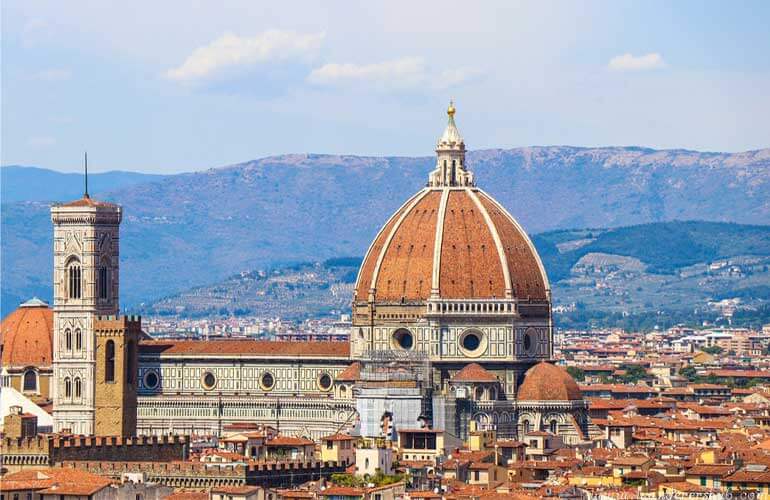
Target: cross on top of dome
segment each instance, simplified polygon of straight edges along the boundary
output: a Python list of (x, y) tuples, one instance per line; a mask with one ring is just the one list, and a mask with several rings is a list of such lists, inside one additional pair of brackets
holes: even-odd
[(448, 123), (436, 146), (437, 162), (435, 170), (430, 174), (428, 183), (429, 187), (466, 187), (474, 185), (473, 174), (465, 168), (465, 146), (464, 141), (455, 123), (454, 116), (456, 112), (455, 103), (451, 100), (447, 111)]

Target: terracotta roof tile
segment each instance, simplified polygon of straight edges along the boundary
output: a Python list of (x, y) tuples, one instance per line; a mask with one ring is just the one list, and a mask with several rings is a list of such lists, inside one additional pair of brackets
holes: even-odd
[(407, 300), (423, 300), (429, 296), (431, 290), (435, 236), (441, 191), (432, 191), (427, 194), (411, 209), (398, 227), (386, 250), (377, 276), (376, 291), (376, 302), (398, 302), (403, 298)]
[(314, 441), (308, 439), (290, 436), (283, 436), (279, 435), (267, 441), (266, 444), (268, 446), (311, 446), (315, 444)]
[(571, 376), (562, 368), (546, 362), (540, 362), (527, 371), (523, 382), (519, 389), (517, 397), (518, 401), (569, 401), (582, 400), (583, 396), (577, 384)]
[(0, 324), (0, 335), (3, 344), (2, 355), (2, 366), (34, 366), (40, 368), (52, 366), (53, 310), (46, 305), (34, 307), (20, 307), (6, 317)]
[(361, 362), (354, 362), (347, 368), (341, 372), (336, 376), (336, 380), (341, 381), (356, 381), (360, 378)]
[(349, 343), (345, 342), (287, 341), (271, 341), (237, 340), (211, 340), (207, 341), (199, 340), (161, 340), (141, 341), (139, 351), (143, 354), (157, 354), (163, 356), (196, 356), (200, 355), (213, 356), (233, 356), (274, 357), (278, 356), (297, 357), (330, 357), (347, 358), (349, 354)]
[(439, 290), (441, 298), (505, 298), (506, 285), (502, 266), (493, 235), (482, 214), (478, 209), (473, 199), (464, 191), (449, 191), (443, 226)]
[(61, 204), (58, 206), (67, 207), (107, 207), (112, 208), (118, 206), (114, 204), (107, 202), (99, 201), (92, 198), (84, 195), (82, 198), (69, 202)]
[[(547, 300), (547, 278), (541, 270), (540, 260), (528, 237), (507, 212), (490, 197), (481, 191), (468, 189), (450, 190), (443, 219), (438, 221), (442, 190), (427, 188), (416, 195), (421, 198), (413, 206), (414, 197), (391, 218), (377, 235), (362, 264), (356, 286), (356, 301), (367, 301), (373, 275), (377, 275), (375, 302), (423, 301), (427, 299), (431, 292), (437, 227), (443, 228), (440, 249), (439, 296), (446, 299), (503, 298), (509, 286), (516, 297), (541, 301)], [(505, 283), (503, 266), (494, 237), (499, 238), (512, 283)], [(476, 195), (489, 217), (490, 225), (474, 200)], [(383, 258), (378, 269), (376, 265), (382, 253)], [(393, 237), (385, 248), (387, 240), (392, 231)], [(404, 218), (397, 224), (404, 212)]]
[(477, 363), (468, 363), (450, 379), (454, 382), (499, 382), (499, 379), (492, 373)]

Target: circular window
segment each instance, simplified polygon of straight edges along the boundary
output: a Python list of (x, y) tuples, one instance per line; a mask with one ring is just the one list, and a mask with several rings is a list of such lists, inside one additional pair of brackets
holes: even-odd
[(480, 346), (481, 340), (480, 336), (476, 332), (472, 332), (463, 336), (462, 341), (462, 345), (466, 350), (473, 351), (477, 349)]
[(213, 389), (216, 385), (217, 381), (215, 375), (211, 372), (205, 372), (202, 378), (202, 382), (203, 386), (207, 391)]
[(156, 389), (159, 384), (159, 379), (158, 374), (154, 371), (147, 371), (144, 376), (143, 381), (145, 388), (152, 389)]
[(265, 372), (260, 379), (260, 385), (262, 389), (267, 391), (272, 390), (275, 384), (275, 380), (273, 376), (270, 372)]
[(332, 386), (333, 381), (331, 376), (327, 373), (323, 373), (325, 374), (320, 375), (318, 379), (318, 385), (320, 389), (324, 391), (328, 391)]
[(393, 335), (393, 339), (395, 344), (402, 349), (412, 349), (414, 344), (414, 338), (412, 334), (409, 330), (401, 328), (395, 331)]
[(486, 351), (487, 345), (486, 337), (483, 332), (475, 329), (469, 329), (462, 333), (458, 339), (459, 349), (465, 356), (473, 357), (477, 357), (481, 355)]
[(534, 342), (536, 334), (536, 330), (530, 327), (526, 329), (522, 338), (522, 343), (524, 352), (528, 354), (532, 354), (532, 351), (534, 347)]

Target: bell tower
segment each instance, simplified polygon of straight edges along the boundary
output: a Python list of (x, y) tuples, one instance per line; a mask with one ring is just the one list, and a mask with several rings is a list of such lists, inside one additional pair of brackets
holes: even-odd
[(121, 206), (92, 199), (88, 194), (86, 169), (86, 188), (82, 198), (68, 203), (52, 205), (51, 217), (54, 228), (53, 254), (54, 259), (53, 288), (54, 301), (53, 366), (54, 373), (53, 402), (54, 431), (58, 432), (67, 429), (76, 434), (92, 435), (95, 431), (94, 421), (96, 382), (95, 369), (97, 350), (95, 323), (99, 316), (117, 316), (119, 309), (119, 227), (122, 217)]

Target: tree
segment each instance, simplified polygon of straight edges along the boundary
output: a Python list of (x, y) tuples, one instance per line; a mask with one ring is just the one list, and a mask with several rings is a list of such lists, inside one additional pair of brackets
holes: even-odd
[(679, 374), (680, 375), (687, 378), (690, 381), (694, 381), (697, 377), (696, 369), (691, 366), (687, 366), (680, 369)]
[(635, 383), (646, 378), (647, 378), (647, 373), (645, 368), (639, 365), (624, 365), (622, 368), (626, 373), (620, 377), (623, 382), (630, 383)]
[(568, 366), (566, 370), (575, 380), (581, 382), (585, 380), (585, 375), (584, 370), (576, 366)]
[(723, 350), (721, 347), (717, 346), (709, 346), (711, 347), (706, 347), (702, 348), (702, 351), (709, 354), (716, 355), (721, 354)]

